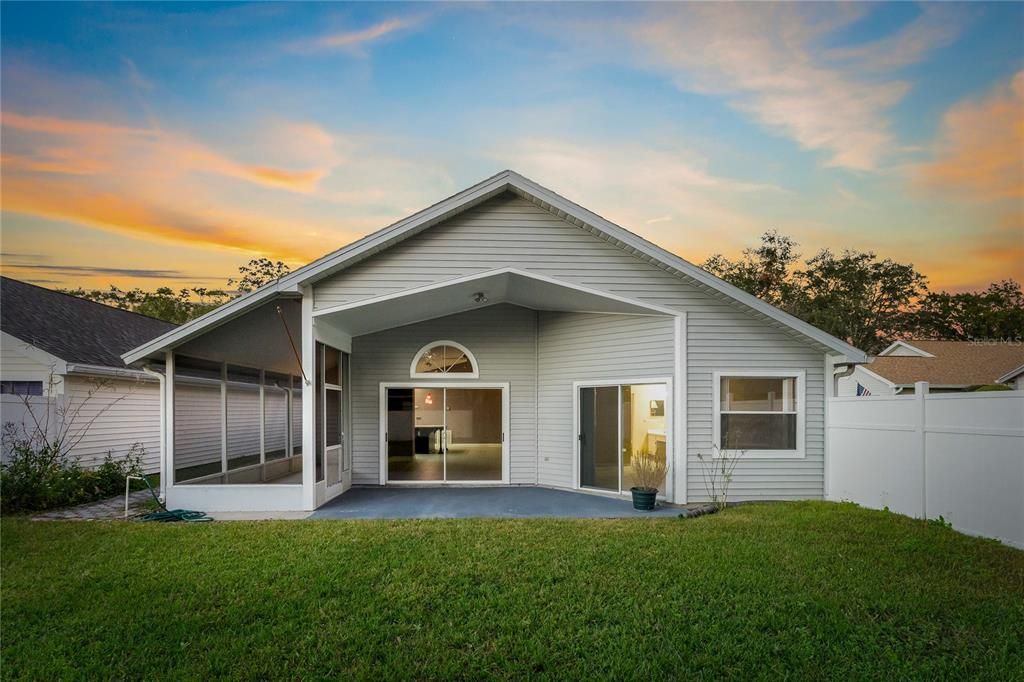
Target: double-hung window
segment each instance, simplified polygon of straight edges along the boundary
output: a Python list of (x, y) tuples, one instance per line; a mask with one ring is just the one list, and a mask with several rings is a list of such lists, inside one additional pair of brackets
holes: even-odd
[(713, 435), (715, 446), (733, 455), (757, 458), (804, 457), (805, 379), (804, 371), (755, 371), (715, 372), (714, 377), (714, 422)]

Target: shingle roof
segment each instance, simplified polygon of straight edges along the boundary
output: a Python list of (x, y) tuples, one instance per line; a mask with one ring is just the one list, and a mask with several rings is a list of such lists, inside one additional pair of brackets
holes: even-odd
[(918, 340), (906, 339), (905, 343), (935, 356), (933, 357), (891, 356), (876, 357), (866, 368), (898, 385), (908, 385), (918, 381), (925, 381), (938, 386), (966, 386), (996, 383), (1000, 377), (1024, 363), (1024, 344)]
[(176, 325), (143, 315), (115, 308), (5, 277), (0, 277), (0, 329), (67, 362), (123, 368), (122, 354), (174, 328)]

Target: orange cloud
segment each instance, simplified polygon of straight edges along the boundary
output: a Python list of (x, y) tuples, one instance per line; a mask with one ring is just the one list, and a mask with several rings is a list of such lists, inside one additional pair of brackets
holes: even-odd
[(241, 213), (229, 213), (216, 209), (204, 209), (201, 213), (187, 209), (167, 207), (126, 192), (107, 192), (96, 190), (77, 182), (54, 179), (15, 177), (4, 177), (2, 210), (60, 220), (68, 220), (79, 224), (111, 230), (135, 236), (145, 235), (193, 244), (232, 248), (291, 261), (305, 261), (317, 254), (316, 249), (300, 249), (291, 237), (297, 226), (269, 221), (258, 216)]
[[(89, 121), (3, 112), (0, 121), (5, 129), (15, 132), (25, 139), (16, 140), (33, 148), (33, 153), (3, 156), (3, 169), (69, 174), (97, 174), (146, 161), (163, 170), (173, 169), (215, 174), (257, 184), (303, 193), (312, 192), (329, 170), (328, 166), (297, 171), (264, 165), (253, 165), (241, 163), (183, 135), (158, 129), (136, 128)], [(55, 139), (59, 140), (60, 147), (52, 147)]]
[(1006, 199), (1018, 199), (1024, 197), (1024, 162), (1021, 157), (1024, 146), (1024, 69), (1015, 75), (1009, 84), (998, 88), (980, 101), (967, 101), (957, 104), (944, 115), (943, 132), (938, 143), (935, 161), (919, 168), (917, 180), (925, 186), (940, 192), (953, 192), (983, 201)]
[(55, 117), (36, 115), (23, 115), (15, 112), (3, 111), (0, 115), (0, 125), (25, 131), (65, 136), (123, 135), (134, 136), (144, 136), (153, 132), (143, 129), (112, 125), (101, 122), (59, 118)]
[(413, 26), (416, 20), (395, 18), (387, 20), (358, 31), (343, 32), (322, 36), (309, 41), (298, 43), (292, 46), (296, 51), (305, 52), (321, 50), (340, 49), (357, 50), (364, 45), (378, 40), (394, 32)]

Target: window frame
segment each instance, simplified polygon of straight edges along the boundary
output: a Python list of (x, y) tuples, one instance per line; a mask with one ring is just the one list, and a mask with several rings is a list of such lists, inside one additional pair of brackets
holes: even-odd
[[(43, 397), (46, 393), (46, 389), (45, 382), (41, 380), (11, 380), (3, 379), (0, 383), (8, 385), (10, 389), (9, 391), (2, 391), (3, 395), (12, 395), (24, 398)], [(37, 393), (30, 391), (24, 392), (17, 390), (20, 385), (28, 390), (28, 387), (38, 388), (39, 392)]]
[[(410, 367), (410, 378), (419, 379), (448, 380), (479, 379), (479, 365), (473, 353), (463, 345), (453, 340), (435, 340), (421, 347), (414, 355)], [(472, 372), (457, 372), (453, 373), (445, 372), (439, 373), (433, 372), (425, 373), (416, 371), (417, 365), (423, 354), (435, 347), (443, 345), (456, 348), (464, 354), (471, 364)]]
[[(780, 368), (767, 370), (748, 370), (742, 369), (713, 371), (713, 424), (712, 443), (717, 448), (712, 457), (716, 458), (724, 454), (730, 457), (740, 457), (744, 459), (802, 459), (806, 457), (805, 437), (806, 421), (806, 370)], [(792, 379), (796, 380), (796, 449), (754, 450), (745, 450), (721, 449), (721, 417), (723, 413), (721, 403), (721, 384), (723, 378), (744, 378), (742, 377)], [(793, 414), (793, 412), (743, 411), (729, 411), (724, 414)]]

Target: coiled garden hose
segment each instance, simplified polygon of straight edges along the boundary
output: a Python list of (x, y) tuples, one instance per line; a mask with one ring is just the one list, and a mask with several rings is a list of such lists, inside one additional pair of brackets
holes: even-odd
[(212, 517), (207, 516), (204, 512), (180, 509), (170, 510), (162, 503), (146, 477), (141, 477), (156, 503), (161, 507), (162, 511), (148, 513), (142, 516), (141, 520), (145, 521), (164, 522), (173, 522), (177, 521), (190, 522), (206, 522), (213, 521)]

